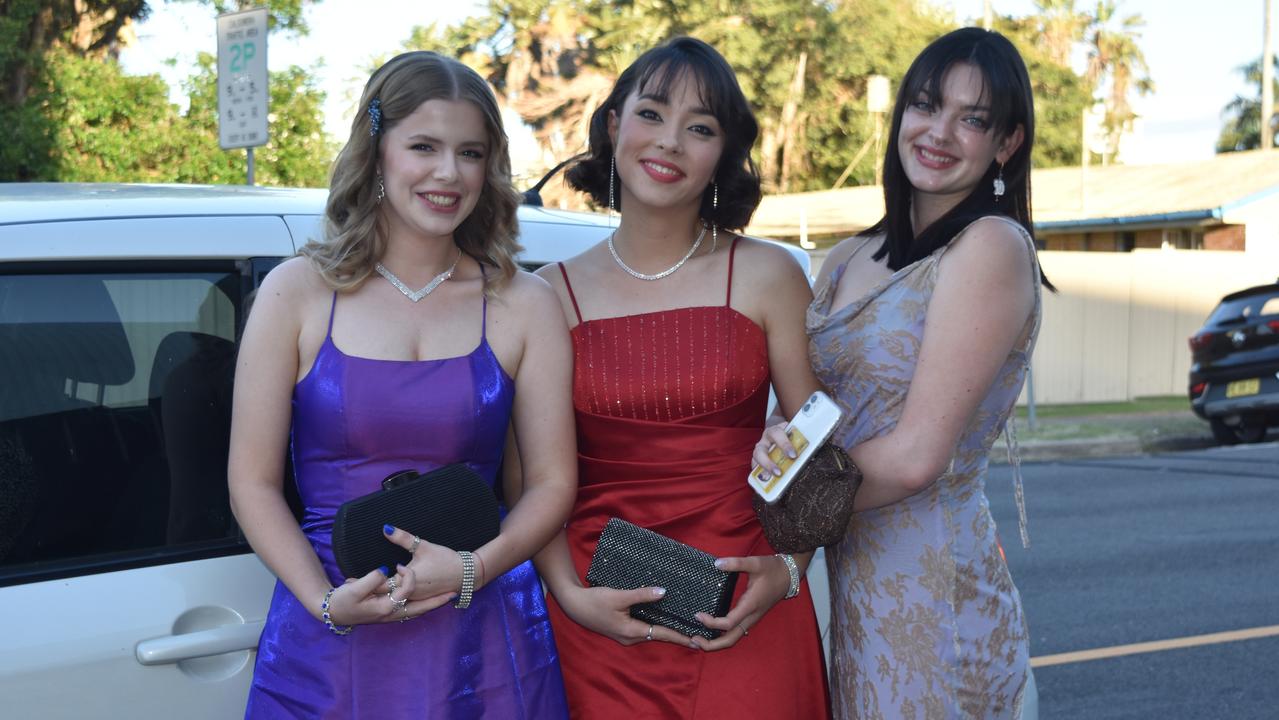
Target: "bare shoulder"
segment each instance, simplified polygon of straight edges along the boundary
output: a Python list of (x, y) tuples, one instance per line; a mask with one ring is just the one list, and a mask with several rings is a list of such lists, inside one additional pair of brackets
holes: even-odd
[[(883, 239), (882, 234), (870, 238), (860, 235), (851, 236), (840, 241), (828, 251), (822, 262), (821, 268), (815, 283), (815, 287), (819, 288), (829, 281), (834, 269), (850, 261), (860, 248), (868, 244), (877, 246)], [(860, 260), (874, 263), (872, 253), (860, 253)]]
[(533, 275), (548, 284), (548, 286), (556, 290), (562, 289), (564, 285), (563, 275), (560, 263), (552, 262), (541, 266), (534, 271)]
[(558, 269), (549, 265), (539, 268), (537, 274), (518, 270), (499, 292), (497, 300), (503, 311), (526, 322), (535, 323), (549, 314), (551, 319), (559, 321), (559, 301), (550, 283), (558, 273)]
[(330, 298), (333, 292), (308, 258), (296, 256), (281, 263), (270, 271), (256, 292), (254, 303), (254, 308), (272, 308), (272, 315), (282, 312), (290, 316), (300, 316), (302, 308), (310, 307), (312, 303)]
[[(734, 272), (753, 287), (774, 287), (779, 283), (808, 285), (804, 269), (792, 253), (778, 244), (742, 235), (737, 241), (736, 252), (734, 259)], [(736, 278), (733, 285), (738, 285)]]
[(953, 240), (942, 261), (943, 267), (949, 265), (982, 275), (993, 273), (1007, 278), (1030, 274), (1032, 250), (1020, 227), (1010, 219), (994, 216), (978, 219), (970, 225)]

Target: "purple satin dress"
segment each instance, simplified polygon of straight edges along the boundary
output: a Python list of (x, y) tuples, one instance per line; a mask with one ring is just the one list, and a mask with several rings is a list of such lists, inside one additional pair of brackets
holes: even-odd
[[(531, 562), (526, 561), (477, 591), (467, 611), (446, 605), (407, 622), (358, 626), (350, 635), (337, 636), (316, 620), (281, 582), (277, 584), (260, 644), (246, 711), (246, 718), (509, 719), (567, 718), (563, 683), (541, 584)], [(332, 342), (332, 310), (328, 333), (311, 370), (293, 391), (292, 451), (298, 486), (306, 512), (301, 526), (334, 585), (344, 582), (331, 551), (331, 530), (336, 511), (343, 502), (379, 489), (382, 478), (407, 467), (423, 472), (454, 462), (464, 462), (492, 484), (496, 481), (515, 389), (483, 335), (478, 346), (466, 356), (426, 361), (384, 361), (344, 355)]]

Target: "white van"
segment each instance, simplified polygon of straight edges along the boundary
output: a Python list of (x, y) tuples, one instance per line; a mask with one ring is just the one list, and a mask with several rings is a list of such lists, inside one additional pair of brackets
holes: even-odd
[[(256, 646), (275, 580), (243, 540), (227, 504), (226, 461), (235, 348), (248, 296), (271, 268), (321, 231), (326, 190), (133, 185), (0, 184), (0, 620), (0, 690), (6, 718), (158, 717), (225, 718), (242, 715)], [(523, 264), (529, 268), (570, 257), (599, 241), (608, 230), (605, 216), (526, 207), (519, 209)], [(807, 269), (807, 254), (793, 249)]]

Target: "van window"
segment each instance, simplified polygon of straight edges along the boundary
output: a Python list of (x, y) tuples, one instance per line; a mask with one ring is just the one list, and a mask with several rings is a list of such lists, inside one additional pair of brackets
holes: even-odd
[(114, 565), (133, 566), (246, 550), (228, 507), (226, 468), (236, 336), (244, 280), (233, 266), (222, 271), (0, 274), (0, 585), (98, 571)]

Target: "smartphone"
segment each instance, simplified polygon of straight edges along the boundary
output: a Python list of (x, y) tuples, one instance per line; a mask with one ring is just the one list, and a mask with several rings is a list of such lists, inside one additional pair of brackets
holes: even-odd
[(818, 391), (810, 397), (786, 427), (787, 436), (797, 453), (797, 457), (792, 459), (783, 455), (781, 448), (775, 447), (769, 451), (769, 457), (783, 472), (779, 477), (757, 464), (753, 465), (747, 481), (759, 496), (768, 503), (776, 502), (808, 459), (828, 438), (842, 417), (841, 409), (824, 392)]

